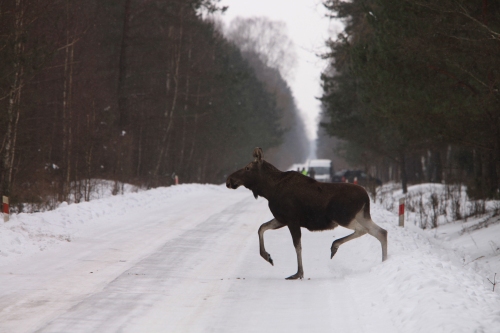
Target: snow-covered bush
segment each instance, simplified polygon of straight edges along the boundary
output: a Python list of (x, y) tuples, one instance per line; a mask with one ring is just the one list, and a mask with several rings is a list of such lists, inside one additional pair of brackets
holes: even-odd
[[(138, 192), (140, 188), (133, 185), (115, 181), (99, 179), (84, 179), (70, 183), (68, 198), (64, 203), (69, 204), (76, 203), (109, 197), (115, 195), (134, 192)], [(11, 213), (30, 213), (54, 210), (62, 204), (55, 191), (50, 191), (51, 188), (57, 186), (57, 184), (45, 184), (46, 190), (43, 195), (29, 197), (25, 195), (24, 197), (31, 198), (30, 202), (19, 203), (11, 206)]]
[[(412, 221), (423, 229), (431, 228), (435, 228), (443, 224), (455, 221), (462, 220), (466, 221), (471, 218), (485, 217), (485, 223), (491, 223), (491, 218), (500, 214), (500, 201), (487, 201), (480, 199), (476, 200), (470, 198), (467, 194), (467, 188), (460, 184), (449, 185), (428, 183), (411, 186), (408, 189), (408, 193), (404, 195), (407, 221)], [(379, 203), (390, 211), (397, 212), (399, 203), (399, 198), (403, 197), (401, 186), (393, 183), (379, 187), (376, 198)]]

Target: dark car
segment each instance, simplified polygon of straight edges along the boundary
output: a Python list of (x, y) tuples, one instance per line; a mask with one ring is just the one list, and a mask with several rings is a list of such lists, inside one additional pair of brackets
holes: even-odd
[(358, 184), (362, 186), (367, 186), (371, 183), (373, 183), (377, 186), (383, 185), (381, 180), (371, 176), (360, 170), (343, 170), (335, 173), (332, 179), (332, 182), (345, 182), (354, 183), (356, 178)]

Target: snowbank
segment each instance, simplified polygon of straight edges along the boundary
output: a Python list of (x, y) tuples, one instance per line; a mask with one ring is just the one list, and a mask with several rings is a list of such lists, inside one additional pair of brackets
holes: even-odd
[(441, 247), (441, 242), (437, 241), (427, 232), (412, 228), (401, 228), (396, 225), (396, 215), (375, 207), (372, 218), (377, 221), (391, 220), (395, 222), (382, 224), (389, 231), (389, 260), (383, 264), (374, 266), (369, 273), (353, 277), (360, 289), (359, 297), (365, 299), (364, 304), (368, 310), (381, 307), (393, 321), (399, 332), (498, 332), (500, 327), (500, 299), (498, 289), (493, 293), (491, 284), (470, 265), (463, 265), (462, 253), (448, 248)]
[(127, 193), (123, 195), (112, 196), (110, 191), (106, 190), (99, 193), (100, 199), (96, 199), (89, 202), (83, 202), (76, 204), (68, 204), (64, 201), (56, 210), (44, 212), (12, 214), (8, 223), (0, 223), (0, 265), (10, 262), (20, 256), (42, 251), (61, 242), (71, 242), (72, 238), (82, 230), (92, 228), (94, 223), (105, 223), (106, 219), (116, 219), (133, 210), (143, 210), (146, 215), (148, 210), (163, 204), (171, 197), (180, 196), (190, 193), (203, 191), (208, 193), (221, 190), (221, 186), (193, 184), (186, 184), (172, 187), (154, 189), (136, 193)]
[[(467, 197), (466, 188), (458, 185), (452, 186), (440, 184), (421, 184), (408, 187), (408, 192), (406, 196), (405, 225), (407, 229), (419, 234), (439, 248), (447, 249), (453, 251), (456, 264), (468, 269), (472, 269), (482, 277), (483, 283), (493, 289), (492, 282), (497, 272), (496, 282), (500, 280), (500, 216), (498, 216), (500, 202), (491, 200), (490, 201), (472, 200)], [(404, 195), (398, 184), (389, 184), (379, 189), (377, 201), (381, 206), (394, 213), (398, 213), (398, 199)], [(430, 219), (435, 219), (437, 227), (431, 229)], [(432, 200), (432, 196), (437, 197), (437, 202)], [(495, 292), (500, 293), (500, 288), (495, 288)], [(485, 210), (482, 214), (478, 210)]]

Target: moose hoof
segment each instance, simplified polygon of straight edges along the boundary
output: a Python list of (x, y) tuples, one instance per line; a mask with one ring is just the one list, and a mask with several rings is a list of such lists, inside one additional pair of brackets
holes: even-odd
[(293, 275), (286, 278), (286, 280), (292, 280), (299, 279), (303, 279), (303, 273), (297, 273)]
[(331, 260), (336, 253), (338, 249), (339, 248), (333, 247), (331, 249)]
[(260, 255), (273, 266), (274, 266), (273, 260), (272, 259), (270, 255), (271, 254), (265, 253)]

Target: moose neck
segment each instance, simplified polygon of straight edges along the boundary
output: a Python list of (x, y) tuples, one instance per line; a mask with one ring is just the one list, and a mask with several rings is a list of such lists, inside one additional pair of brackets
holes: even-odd
[(269, 201), (273, 194), (275, 189), (276, 183), (278, 182), (282, 172), (276, 168), (271, 164), (263, 161), (261, 172), (261, 178), (260, 180), (252, 191), (256, 194), (267, 199)]

